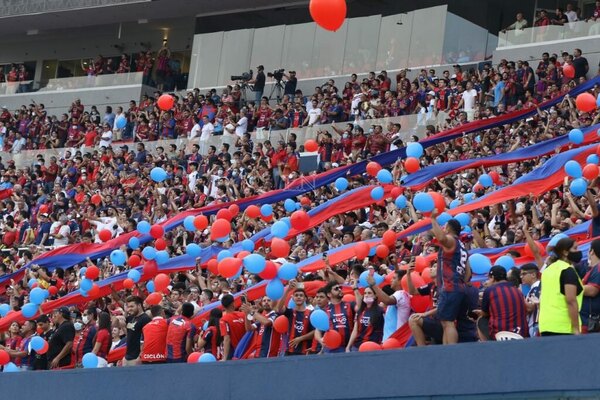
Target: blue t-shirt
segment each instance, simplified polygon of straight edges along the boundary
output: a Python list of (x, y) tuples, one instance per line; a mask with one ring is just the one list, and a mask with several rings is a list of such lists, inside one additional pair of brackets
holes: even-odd
[[(43, 222), (45, 223), (41, 223), (34, 242), (37, 245), (49, 245), (51, 244), (51, 240), (49, 237), (50, 230), (51, 226), (51, 222)], [(48, 234), (46, 241), (43, 243), (41, 243), (42, 238), (44, 234)]]
[[(502, 96), (502, 89), (504, 89), (505, 85), (504, 81), (498, 81), (495, 87), (494, 88), (494, 107), (497, 107), (499, 103), (505, 104), (505, 97), (503, 97)], [(502, 100), (503, 101), (500, 101), (501, 97), (502, 97)]]

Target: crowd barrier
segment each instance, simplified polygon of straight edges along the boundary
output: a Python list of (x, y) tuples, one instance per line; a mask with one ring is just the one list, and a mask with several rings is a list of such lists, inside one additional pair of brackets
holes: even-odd
[(499, 342), (488, 342), (370, 352), (248, 360), (206, 364), (169, 364), (153, 366), (11, 373), (0, 373), (0, 386), (3, 398), (66, 399), (106, 400), (107, 395), (114, 398), (157, 399), (246, 399), (277, 400), (342, 399), (346, 400), (373, 399), (464, 399), (583, 398), (599, 398), (600, 390), (596, 361), (589, 351), (600, 346), (600, 335), (590, 334), (581, 336), (540, 338)]
[(503, 31), (499, 32), (498, 39), (498, 48), (508, 47), (550, 41), (559, 41), (569, 39), (583, 38), (587, 37), (600, 35), (600, 20), (596, 21), (590, 20), (586, 21), (571, 22), (563, 25), (551, 25)]

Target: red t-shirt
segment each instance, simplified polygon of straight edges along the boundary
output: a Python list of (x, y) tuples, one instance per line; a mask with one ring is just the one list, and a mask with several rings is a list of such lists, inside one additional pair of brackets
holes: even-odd
[(95, 343), (100, 343), (100, 348), (97, 355), (99, 357), (106, 358), (110, 350), (111, 344), (111, 336), (108, 329), (101, 329), (96, 333)]
[(220, 319), (220, 332), (223, 337), (229, 335), (230, 337), (232, 347), (235, 348), (238, 344), (245, 333), (246, 332), (244, 318), (247, 318), (243, 312), (234, 312), (230, 313), (228, 312)]
[(164, 362), (166, 359), (166, 340), (168, 327), (167, 322), (164, 318), (157, 317), (143, 327), (143, 348), (140, 356), (140, 360), (147, 363), (158, 362)]

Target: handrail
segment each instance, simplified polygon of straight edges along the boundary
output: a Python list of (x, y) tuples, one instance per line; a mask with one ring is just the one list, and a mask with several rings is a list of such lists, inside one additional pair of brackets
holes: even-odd
[(580, 21), (567, 23), (563, 25), (552, 25), (533, 27), (522, 29), (507, 30), (499, 32), (498, 49), (502, 48), (549, 41), (570, 39), (600, 36), (600, 20), (595, 21), (591, 20), (587, 21)]

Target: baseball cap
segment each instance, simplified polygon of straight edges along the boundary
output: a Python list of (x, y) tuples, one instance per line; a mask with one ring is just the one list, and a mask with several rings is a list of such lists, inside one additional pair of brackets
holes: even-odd
[(426, 94), (433, 96), (435, 96), (435, 92), (434, 91), (430, 91)]
[(68, 308), (69, 307), (62, 306), (64, 307), (60, 307), (54, 311), (60, 313), (65, 319), (69, 319), (71, 318), (71, 314)]
[(494, 265), (490, 270), (488, 274), (488, 276), (494, 278), (494, 280), (498, 281), (502, 281), (507, 279), (507, 273), (506, 269), (502, 266), (498, 265)]

